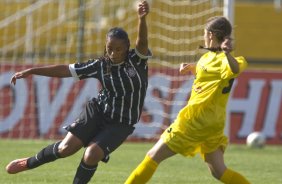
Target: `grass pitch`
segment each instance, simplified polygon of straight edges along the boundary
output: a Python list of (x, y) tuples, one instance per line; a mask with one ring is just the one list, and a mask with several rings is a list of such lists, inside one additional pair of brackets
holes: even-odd
[[(83, 153), (83, 148), (81, 151), (70, 157), (63, 159), (44, 165), (33, 170), (27, 171), (13, 175), (10, 175), (5, 172), (5, 166), (13, 159), (26, 157), (34, 155), (45, 146), (54, 142), (49, 140), (10, 140), (2, 139), (0, 142), (0, 153), (1, 157), (0, 164), (0, 184), (71, 184), (72, 180)], [(243, 145), (230, 145), (226, 151), (225, 157), (226, 163), (229, 167), (241, 173), (249, 179), (252, 184), (275, 184), (282, 183), (282, 146), (267, 146), (262, 149), (250, 149)], [(153, 177), (148, 184), (182, 184), (186, 183), (197, 184), (213, 184), (220, 183), (211, 176), (206, 166), (199, 156), (192, 158), (185, 158), (179, 155), (177, 155), (160, 164), (158, 169)], [(130, 173), (143, 159), (147, 151), (154, 144), (150, 143), (125, 143), (111, 155), (111, 159), (107, 164), (101, 163), (90, 183), (105, 184), (123, 184)]]

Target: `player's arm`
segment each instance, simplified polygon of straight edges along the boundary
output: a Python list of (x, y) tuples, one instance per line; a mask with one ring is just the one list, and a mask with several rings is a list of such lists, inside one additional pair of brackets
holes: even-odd
[(196, 64), (194, 63), (182, 63), (180, 66), (179, 72), (181, 73), (179, 74), (187, 74), (191, 73), (191, 74), (195, 75), (196, 71)]
[(147, 1), (143, 1), (139, 3), (138, 8), (138, 26), (136, 44), (136, 48), (140, 54), (145, 55), (149, 54), (148, 53), (148, 32), (146, 20), (146, 17), (149, 12), (149, 5)]
[(226, 37), (222, 44), (221, 43), (221, 47), (226, 56), (230, 67), (232, 72), (235, 74), (238, 74), (240, 69), (239, 66), (239, 65), (238, 61), (229, 53), (233, 50), (232, 45), (232, 39), (230, 37)]
[(71, 77), (71, 74), (69, 70), (69, 65), (50, 65), (52, 66), (37, 67), (31, 68), (15, 73), (12, 77), (10, 81), (10, 83), (15, 85), (16, 84), (16, 80), (21, 78), (25, 78), (31, 75), (38, 75), (52, 77), (58, 77), (60, 78)]

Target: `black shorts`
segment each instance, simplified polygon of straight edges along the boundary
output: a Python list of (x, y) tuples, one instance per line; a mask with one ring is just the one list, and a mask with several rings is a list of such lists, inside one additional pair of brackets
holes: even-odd
[(64, 128), (70, 132), (77, 137), (82, 141), (85, 147), (91, 142), (95, 142), (97, 144), (103, 149), (105, 156), (109, 155), (112, 152), (122, 144), (126, 139), (135, 129), (132, 125), (129, 125), (117, 122), (110, 122), (105, 119), (99, 109), (98, 103), (94, 97), (92, 100), (88, 101), (84, 110), (74, 122), (70, 125)]

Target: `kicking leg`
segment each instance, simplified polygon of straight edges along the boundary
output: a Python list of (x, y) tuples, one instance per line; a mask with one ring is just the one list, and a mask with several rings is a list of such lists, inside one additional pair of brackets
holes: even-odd
[(160, 139), (154, 146), (152, 149), (150, 149), (144, 159), (138, 166), (130, 175), (126, 181), (125, 184), (143, 184), (149, 181), (151, 177), (152, 177), (158, 166), (160, 162), (161, 162), (167, 158), (171, 157), (171, 156), (175, 155), (175, 153), (169, 149), (167, 145)]
[(20, 159), (15, 160), (9, 163), (6, 167), (6, 171), (10, 174), (16, 174), (16, 173), (35, 168), (46, 163), (48, 163), (57, 160), (55, 159), (66, 157), (71, 155), (78, 151), (83, 145), (81, 141), (76, 137), (70, 133), (68, 133), (66, 137), (61, 141), (51, 144), (44, 148), (34, 156), (32, 157)]
[(232, 170), (227, 168), (224, 162), (224, 156), (223, 158), (224, 153), (222, 149), (221, 150), (220, 148), (215, 151), (214, 152), (205, 154), (205, 161), (207, 164), (213, 176), (217, 179), (226, 184), (250, 184), (250, 183), (245, 177), (238, 173)]

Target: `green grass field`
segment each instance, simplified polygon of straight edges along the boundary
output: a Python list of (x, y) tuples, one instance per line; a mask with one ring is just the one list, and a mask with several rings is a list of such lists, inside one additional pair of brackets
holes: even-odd
[[(48, 144), (54, 141), (38, 140), (8, 140), (4, 139), (0, 141), (0, 151), (1, 159), (0, 164), (1, 168), (0, 175), (0, 184), (71, 184), (72, 180), (82, 155), (83, 150), (70, 157), (50, 163), (33, 170), (20, 173), (14, 175), (10, 175), (5, 172), (5, 166), (10, 161), (17, 158), (27, 157), (33, 155)], [(250, 180), (252, 184), (278, 184), (282, 183), (282, 146), (267, 146), (262, 149), (250, 149), (242, 145), (230, 145), (226, 151), (225, 157), (227, 165), (231, 168), (240, 172), (246, 176)], [(186, 183), (197, 184), (208, 184), (221, 183), (211, 177), (206, 166), (199, 156), (192, 158), (186, 158), (178, 155), (167, 160), (162, 163), (149, 183), (152, 184), (182, 184)], [(106, 184), (122, 184), (130, 173), (143, 158), (146, 152), (152, 145), (151, 143), (125, 143), (111, 155), (111, 158), (108, 164), (101, 163), (97, 171), (91, 181), (91, 183)]]

